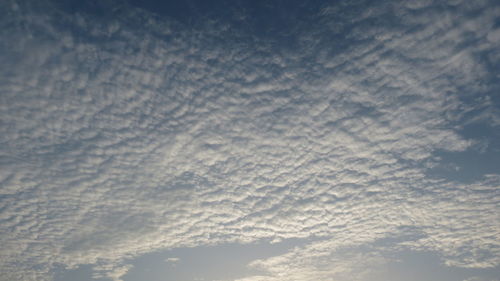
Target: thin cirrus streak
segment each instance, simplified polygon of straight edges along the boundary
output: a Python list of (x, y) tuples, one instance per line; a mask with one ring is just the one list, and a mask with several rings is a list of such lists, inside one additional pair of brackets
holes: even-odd
[[(479, 141), (459, 134), (468, 122), (485, 122), (498, 130), (500, 115), (492, 90), (498, 89), (498, 78), (492, 71), (498, 68), (500, 28), (495, 23), (500, 7), (492, 1), (389, 1), (325, 4), (311, 21), (299, 22), (294, 29), (292, 46), (281, 46), (268, 37), (254, 36), (234, 26), (213, 22), (191, 29), (174, 20), (158, 17), (149, 12), (121, 2), (108, 18), (58, 9), (52, 1), (5, 1), (2, 5), (2, 30), (0, 92), (0, 185), (0, 280), (51, 280), (56, 265), (72, 268), (85, 264), (94, 264), (95, 276), (121, 280), (132, 266), (126, 260), (157, 250), (229, 243), (277, 242), (294, 237), (312, 240), (283, 254), (249, 263), (264, 274), (246, 277), (239, 280), (352, 280), (370, 275), (370, 268), (387, 262), (386, 251), (405, 249), (437, 252), (446, 265), (469, 268), (499, 267), (499, 173), (488, 173), (470, 184), (428, 174), (430, 170), (443, 164), (436, 151), (463, 152), (479, 150)], [(396, 239), (391, 245), (379, 246), (382, 239)]]

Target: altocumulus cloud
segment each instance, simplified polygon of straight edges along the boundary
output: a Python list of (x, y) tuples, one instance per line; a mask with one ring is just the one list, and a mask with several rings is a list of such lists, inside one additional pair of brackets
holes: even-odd
[[(0, 87), (0, 280), (51, 280), (55, 266), (74, 268), (83, 264), (94, 264), (95, 276), (120, 280), (131, 267), (126, 260), (159, 249), (230, 243), (275, 242), (290, 238), (307, 238), (313, 240), (282, 255), (252, 262), (249, 266), (260, 269), (266, 275), (249, 277), (241, 280), (352, 280), (369, 274), (367, 267), (388, 262), (382, 252), (397, 249), (436, 251), (447, 265), (474, 268), (494, 267), (500, 264), (499, 174), (488, 174), (470, 184), (427, 175), (429, 170), (442, 163), (435, 151), (463, 152), (477, 149), (477, 141), (458, 134), (468, 119), (500, 127), (500, 114), (492, 91), (498, 90), (499, 33), (498, 18), (500, 7), (497, 1), (340, 1), (322, 6), (308, 21), (298, 21), (291, 31), (292, 45), (284, 46), (269, 36), (256, 36), (229, 24), (213, 21), (191, 27), (118, 2), (108, 2), (105, 17), (89, 13), (71, 13), (48, 1), (6, 1), (1, 2)], [(377, 245), (377, 240), (394, 239), (390, 247)]]

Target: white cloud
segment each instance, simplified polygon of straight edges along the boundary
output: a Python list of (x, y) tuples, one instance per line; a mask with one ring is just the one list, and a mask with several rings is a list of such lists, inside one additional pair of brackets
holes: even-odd
[(175, 257), (169, 257), (171, 258), (167, 258), (165, 261), (168, 263), (176, 263), (180, 261), (180, 259)]
[[(439, 10), (429, 0), (417, 3), (364, 8), (346, 7), (360, 16), (336, 14), (336, 6), (325, 8), (316, 32), (296, 31), (302, 49), (274, 52), (262, 38), (256, 43), (239, 33), (209, 25), (198, 37), (172, 22), (165, 22), (139, 10), (126, 10), (116, 15), (116, 20), (98, 21), (90, 16), (50, 12), (44, 5), (19, 5), (0, 23), (13, 32), (5, 37), (0, 84), (1, 150), (0, 235), (0, 280), (50, 280), (50, 272), (56, 263), (72, 268), (82, 264), (96, 264), (96, 274), (118, 280), (130, 269), (125, 260), (157, 249), (234, 242), (277, 241), (288, 238), (319, 238), (324, 239), (283, 255), (250, 264), (268, 271), (270, 275), (247, 280), (325, 280), (350, 274), (365, 274), (358, 265), (364, 263), (375, 266), (385, 260), (379, 253), (365, 254), (349, 250), (406, 232), (404, 227), (411, 226), (423, 235), (420, 239), (402, 242), (397, 246), (438, 251), (448, 265), (479, 268), (499, 265), (498, 174), (469, 185), (428, 178), (425, 170), (436, 150), (465, 151), (473, 144), (457, 133), (469, 104), (463, 100), (486, 93), (490, 85), (483, 80), (489, 71), (476, 52), (495, 52), (493, 23), (498, 8), (485, 9), (492, 2), (480, 1), (473, 5), (456, 3), (453, 12)], [(334, 46), (340, 31), (334, 21), (342, 21), (348, 47)], [(494, 110), (485, 110), (476, 117), (482, 120), (499, 119)], [(371, 23), (390, 16), (394, 22)], [(429, 9), (424, 15), (417, 9)]]

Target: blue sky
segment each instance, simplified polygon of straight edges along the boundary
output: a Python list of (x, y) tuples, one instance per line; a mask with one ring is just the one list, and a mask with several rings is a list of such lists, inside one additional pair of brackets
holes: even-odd
[(0, 281), (87, 281), (174, 281), (402, 281), (499, 281), (500, 269), (500, 4), (494, 0), (340, 1), (138, 1), (8, 0), (0, 2), (0, 255)]

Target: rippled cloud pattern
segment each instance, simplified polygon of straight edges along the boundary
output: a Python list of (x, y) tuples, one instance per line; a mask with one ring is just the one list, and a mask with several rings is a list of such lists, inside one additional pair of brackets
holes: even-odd
[[(262, 20), (241, 0), (227, 6), (225, 20), (199, 11), (200, 19), (187, 21), (125, 1), (90, 1), (80, 7), (70, 1), (5, 0), (0, 6), (0, 281), (52, 281), (56, 267), (70, 269), (92, 264), (94, 278), (119, 281), (134, 267), (129, 260), (158, 250), (228, 244), (277, 243), (293, 238), (308, 241), (282, 254), (250, 262), (247, 266), (261, 273), (237, 281), (332, 281), (363, 280), (392, 259), (391, 253), (410, 250), (436, 253), (445, 266), (484, 269), (500, 267), (500, 167), (500, 79), (500, 6), (498, 1), (429, 1), (320, 1), (310, 8), (275, 0), (254, 9), (267, 12)], [(181, 262), (173, 256), (168, 263)]]

